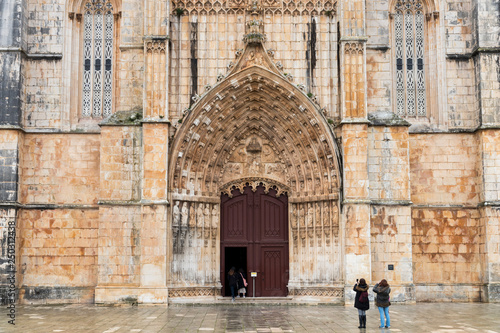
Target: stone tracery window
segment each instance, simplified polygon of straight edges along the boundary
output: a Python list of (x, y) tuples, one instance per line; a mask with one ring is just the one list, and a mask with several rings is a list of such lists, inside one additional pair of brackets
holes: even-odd
[(405, 117), (427, 117), (425, 76), (424, 67), (425, 53), (424, 8), (421, 0), (397, 0), (395, 6), (395, 10), (393, 18), (393, 41), (395, 56), (395, 89), (396, 91), (395, 112), (398, 116)]
[(113, 57), (113, 48), (114, 24), (113, 7), (109, 0), (90, 0), (84, 5), (83, 18), (83, 51), (82, 55), (83, 59), (82, 106), (82, 117), (86, 118), (106, 117), (112, 113)]

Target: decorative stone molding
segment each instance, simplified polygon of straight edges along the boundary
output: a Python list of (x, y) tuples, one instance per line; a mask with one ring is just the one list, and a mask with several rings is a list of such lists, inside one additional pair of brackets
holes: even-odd
[(227, 194), (231, 199), (232, 195), (232, 190), (236, 189), (243, 193), (245, 187), (249, 185), (254, 193), (259, 185), (262, 185), (265, 189), (266, 195), (270, 189), (276, 189), (278, 198), (281, 194), (290, 193), (290, 189), (289, 187), (274, 180), (269, 179), (265, 179), (258, 177), (250, 177), (232, 181), (223, 185), (220, 190), (222, 193)]
[(312, 2), (308, 0), (288, 1), (276, 0), (229, 0), (221, 2), (219, 1), (200, 1), (196, 2), (181, 0), (179, 1), (173, 1), (173, 8), (179, 8), (184, 9), (186, 14), (191, 15), (230, 14), (242, 14), (246, 13), (255, 15), (259, 13), (270, 14), (286, 14), (295, 16), (300, 15), (304, 15), (309, 16), (323, 14), (330, 16), (335, 16), (337, 12), (337, 1), (329, 0), (322, 0)]
[(146, 42), (146, 52), (149, 53), (164, 53), (166, 49), (166, 44), (164, 40), (152, 40)]
[(344, 288), (314, 287), (311, 288), (297, 288), (289, 289), (289, 296), (302, 296), (323, 297), (329, 297), (344, 298)]
[(174, 297), (189, 297), (212, 296), (220, 296), (220, 289), (215, 287), (193, 287), (191, 288), (169, 288), (168, 292), (168, 296), (173, 298)]

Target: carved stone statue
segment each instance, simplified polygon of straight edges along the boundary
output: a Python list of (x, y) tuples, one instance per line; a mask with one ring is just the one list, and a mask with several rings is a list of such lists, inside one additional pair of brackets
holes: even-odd
[(212, 211), (212, 229), (217, 229), (219, 222), (219, 214), (218, 205), (216, 204), (214, 204)]
[(305, 223), (304, 208), (305, 207), (301, 206), (299, 211), (299, 215), (300, 227), (305, 227)]
[(190, 228), (194, 228), (196, 226), (196, 222), (195, 213), (194, 203), (191, 203), (189, 210), (189, 226)]
[(180, 220), (180, 216), (179, 201), (176, 201), (174, 206), (173, 209), (173, 221), (172, 225), (175, 226), (179, 226)]
[(210, 204), (206, 203), (208, 204), (205, 204), (204, 215), (204, 225), (206, 229), (210, 228), (211, 221), (210, 208)]
[(315, 219), (315, 223), (317, 227), (321, 227), (322, 222), (321, 219), (321, 207), (320, 203), (316, 203), (318, 204), (315, 204), (315, 212), (316, 216)]
[(323, 225), (325, 226), (329, 226), (331, 221), (330, 218), (330, 212), (329, 203), (327, 202), (324, 203), (323, 220)]
[(307, 226), (310, 228), (312, 228), (313, 225), (313, 221), (314, 211), (311, 204), (308, 205), (307, 220)]
[(291, 222), (292, 228), (296, 228), (297, 226), (297, 219), (298, 219), (296, 206), (293, 207), (293, 208), (291, 220), (292, 220)]
[(201, 202), (199, 205), (198, 203), (197, 214), (197, 227), (199, 228), (203, 228), (204, 224), (204, 220), (203, 205)]
[(182, 206), (181, 213), (181, 224), (183, 227), (187, 227), (188, 223), (188, 217), (189, 212), (188, 210), (188, 206), (187, 202), (184, 202)]

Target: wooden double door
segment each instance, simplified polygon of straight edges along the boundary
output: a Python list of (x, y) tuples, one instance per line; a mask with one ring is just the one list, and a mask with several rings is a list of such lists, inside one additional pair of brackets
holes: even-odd
[(227, 273), (231, 267), (243, 268), (247, 275), (247, 296), (253, 296), (253, 279), (250, 273), (256, 271), (255, 286), (255, 297), (281, 297), (287, 295), (287, 285), (289, 277), (288, 232), (288, 199), (286, 195), (276, 196), (276, 192), (272, 188), (266, 195), (264, 187), (258, 186), (255, 192), (248, 185), (241, 194), (238, 190), (234, 190), (232, 199), (224, 194), (221, 199), (221, 280), (224, 286), (223, 295), (230, 295), (227, 279)]

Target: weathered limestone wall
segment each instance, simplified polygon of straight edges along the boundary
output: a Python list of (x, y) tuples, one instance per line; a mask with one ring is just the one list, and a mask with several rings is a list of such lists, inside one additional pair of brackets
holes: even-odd
[(481, 202), (480, 213), (481, 217), (480, 224), (480, 229), (484, 238), (484, 247), (481, 248), (482, 262), (482, 271), (484, 275), (484, 281), (486, 284), (484, 301), (496, 302), (500, 301), (500, 207), (500, 133), (498, 129), (494, 130), (482, 130), (478, 132), (479, 142), (479, 151), (482, 158), (481, 162), (480, 175), (482, 179)]
[(128, 201), (132, 199), (136, 201), (140, 199), (140, 154), (142, 143), (142, 134), (139, 127), (133, 126), (107, 126), (102, 128), (100, 138), (100, 165), (96, 167), (100, 173), (100, 183), (99, 188), (100, 194), (96, 193), (100, 200)]
[(65, 120), (64, 115), (61, 110), (62, 94), (62, 63), (58, 59), (42, 60), (37, 59), (35, 60), (28, 59), (25, 63), (26, 80), (24, 85), (25, 87), (25, 94), (23, 118), (23, 125), (27, 128), (61, 128)]
[(19, 215), (19, 272), (20, 299), (22, 303), (38, 304), (69, 302), (74, 303), (94, 303), (94, 290), (97, 280), (97, 241), (99, 216), (97, 207), (88, 209), (63, 208), (42, 210), (36, 209), (26, 209), (21, 211)]
[(461, 205), (474, 206), (479, 203), (480, 183), (479, 177), (478, 144), (475, 134), (411, 134), (410, 139), (411, 200), (416, 205)]
[(97, 241), (98, 219), (97, 200), (99, 181), (99, 148), (100, 144), (96, 135), (73, 134), (25, 134), (21, 164), (22, 177), (20, 187), (20, 202), (26, 205), (19, 213), (19, 281), (21, 302), (38, 303), (63, 302), (93, 302), (96, 282)]
[(414, 275), (417, 301), (480, 301), (483, 278), (481, 271), (480, 245), (484, 243), (484, 235), (479, 227), (479, 212), (476, 207), (479, 203), (480, 191), (478, 142), (476, 134), (413, 134), (410, 138), (410, 155), (412, 200), (414, 205), (412, 212), (412, 220)]
[(468, 58), (456, 60), (448, 60), (446, 64), (447, 90), (447, 99), (449, 126), (450, 129), (475, 129), (479, 124), (479, 118), (477, 113), (478, 107), (476, 92), (477, 86), (474, 63), (473, 59)]
[[(368, 164), (370, 188), (370, 197), (372, 204), (370, 217), (371, 251), (371, 280), (373, 284), (385, 278), (390, 282), (392, 290), (391, 297), (395, 301), (411, 302), (415, 300), (413, 280), (411, 225), (410, 191), (409, 138), (408, 128), (407, 124), (402, 126), (370, 126), (368, 134)], [(392, 265), (391, 270), (388, 265)]]
[(479, 225), (479, 213), (477, 209), (454, 208), (413, 208), (412, 213), (412, 219), (414, 274), (414, 279), (416, 286), (417, 301), (481, 301), (481, 283), (483, 278), (481, 270), (480, 248), (484, 242)]
[(409, 137), (407, 126), (396, 127), (374, 126), (369, 128), (368, 139), (368, 156), (369, 183), (370, 199), (383, 202), (386, 201), (409, 200), (410, 189), (409, 176)]
[[(22, 170), (20, 170), (20, 157), (23, 153), (22, 143), (24, 138), (23, 132), (16, 130), (7, 130), (0, 130), (0, 201), (4, 204), (0, 210), (0, 304), (7, 304), (10, 281), (12, 268), (15, 268), (19, 261), (17, 255), (14, 267), (10, 266), (13, 262), (10, 256), (11, 261), (9, 263), (9, 255), (18, 254), (19, 244), (18, 238), (12, 232), (18, 233), (17, 212), (17, 204), (19, 200), (18, 192), (19, 184), (22, 174)], [(17, 299), (17, 295), (11, 298)], [(16, 252), (12, 253), (13, 248)], [(9, 226), (11, 228), (9, 234)], [(13, 231), (12, 227), (16, 228)], [(9, 254), (9, 248), (11, 249)]]
[[(174, 119), (182, 117), (182, 111), (193, 103), (191, 99), (195, 94), (200, 95), (205, 92), (205, 85), (215, 85), (219, 74), (225, 75), (231, 62), (234, 66), (236, 50), (244, 48), (243, 37), (248, 16), (245, 12), (247, 4), (228, 1), (222, 5), (205, 2), (204, 8), (187, 1), (173, 1), (172, 8), (186, 8), (183, 16), (171, 16), (171, 64), (169, 108)], [(338, 83), (337, 54), (337, 23), (336, 10), (330, 1), (314, 3), (303, 1), (295, 1), (288, 4), (277, 2), (263, 6), (264, 32), (267, 36), (266, 49), (274, 51), (274, 59), (283, 65), (283, 71), (292, 76), (294, 84), (304, 84), (306, 91), (317, 96), (320, 104), (325, 107), (329, 117), (338, 119), (338, 102), (337, 87)]]
[(140, 282), (140, 249), (141, 217), (140, 206), (114, 206), (110, 207), (100, 207), (99, 212), (99, 217), (98, 256), (97, 263), (99, 267), (97, 281), (100, 286), (111, 285), (119, 285), (124, 286), (128, 285), (137, 286)]
[[(370, 224), (371, 239), (370, 243), (371, 249), (371, 278), (372, 284), (378, 283), (382, 279), (386, 279), (391, 284), (391, 300), (397, 301), (414, 302), (415, 300), (413, 281), (412, 241), (411, 214), (411, 207), (398, 205), (392, 206), (377, 205), (371, 207)], [(389, 265), (393, 265), (393, 269), (389, 270)]]
[(73, 134), (26, 134), (24, 142), (24, 152), (22, 159), (23, 176), (20, 187), (21, 198), (20, 202), (28, 204), (71, 204), (96, 205), (99, 191), (99, 139), (98, 135)]

